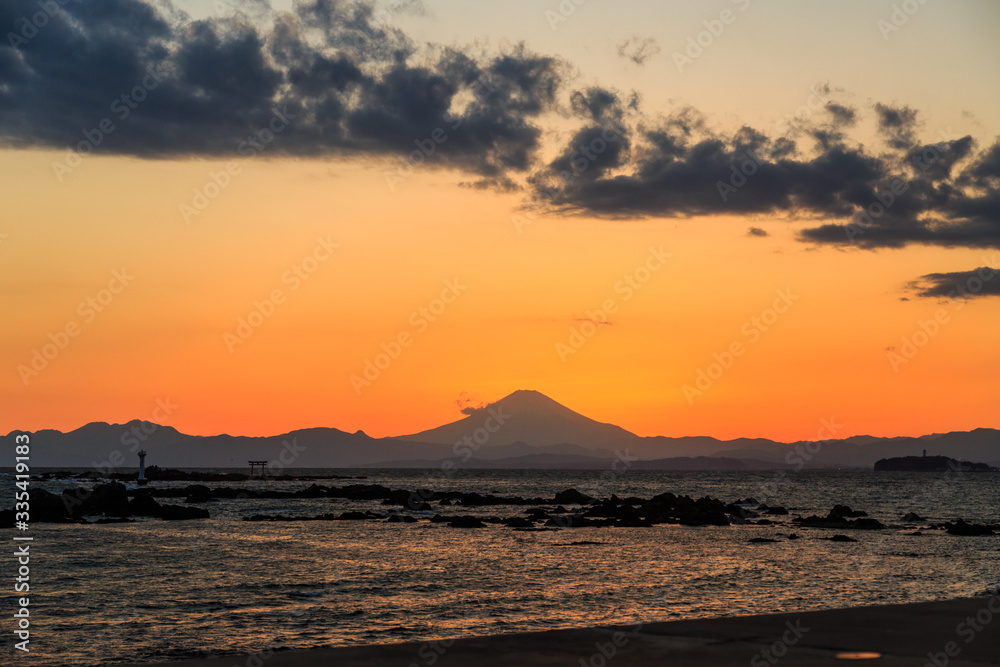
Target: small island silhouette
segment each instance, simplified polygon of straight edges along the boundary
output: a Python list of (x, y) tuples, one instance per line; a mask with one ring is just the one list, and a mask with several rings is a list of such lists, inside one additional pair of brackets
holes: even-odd
[(925, 449), (922, 456), (911, 456), (880, 459), (874, 465), (874, 471), (935, 472), (989, 472), (997, 470), (984, 463), (976, 463), (965, 461), (961, 461), (945, 456), (928, 456)]

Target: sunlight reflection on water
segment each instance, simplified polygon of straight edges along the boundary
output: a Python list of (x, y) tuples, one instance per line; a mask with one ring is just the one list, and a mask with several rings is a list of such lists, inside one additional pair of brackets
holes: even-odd
[[(936, 522), (958, 518), (995, 523), (1000, 517), (1000, 475), (958, 476), (934, 497), (925, 491), (934, 475), (802, 472), (781, 480), (781, 496), (766, 500), (787, 506), (793, 515), (824, 514), (836, 503), (846, 503), (894, 526), (888, 531), (852, 533), (859, 542), (841, 544), (819, 539), (830, 533), (788, 525), (711, 527), (583, 528), (545, 532), (518, 532), (498, 525), (467, 531), (432, 523), (334, 522), (247, 523), (239, 518), (266, 510), (308, 515), (352, 509), (388, 510), (378, 502), (317, 499), (216, 501), (207, 504), (213, 519), (170, 523), (151, 520), (119, 525), (35, 525), (32, 582), (32, 664), (41, 665), (167, 659), (283, 648), (416, 640), (478, 634), (911, 601), (972, 595), (995, 583), (995, 556), (1000, 537), (956, 538), (935, 530), (919, 538), (907, 535), (898, 519), (911, 510)], [(493, 471), (459, 474), (446, 483), (431, 485), (428, 471), (370, 471), (365, 483), (540, 496), (593, 481), (593, 471)], [(651, 496), (665, 491), (733, 500), (755, 494), (774, 473), (671, 473), (629, 472), (604, 494)], [(525, 507), (445, 508), (448, 512), (512, 517)], [(802, 539), (768, 544), (747, 544), (751, 537), (786, 535), (792, 531)], [(272, 482), (268, 485), (291, 490), (309, 486), (308, 482)], [(59, 490), (68, 484), (55, 481), (48, 488)]]

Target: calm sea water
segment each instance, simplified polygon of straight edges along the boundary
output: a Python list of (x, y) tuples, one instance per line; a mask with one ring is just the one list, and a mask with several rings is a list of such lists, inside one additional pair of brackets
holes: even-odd
[[(460, 471), (449, 477), (427, 470), (338, 471), (395, 488), (475, 491), (502, 495), (547, 496), (571, 487), (599, 496), (651, 496), (665, 491), (732, 501), (752, 496), (759, 501), (786, 506), (794, 515), (825, 514), (837, 503), (848, 504), (891, 526), (883, 532), (852, 531), (858, 543), (834, 543), (819, 539), (832, 533), (791, 526), (587, 528), (521, 533), (499, 525), (467, 531), (433, 523), (331, 522), (241, 522), (244, 515), (270, 512), (307, 515), (348, 510), (400, 511), (375, 501), (301, 500), (224, 500), (207, 503), (212, 519), (177, 523), (146, 519), (123, 525), (34, 525), (31, 566), (31, 654), (25, 665), (97, 664), (231, 654), (234, 665), (255, 664), (254, 654), (280, 649), (391, 642), (582, 626), (919, 601), (980, 594), (1000, 580), (997, 555), (1000, 537), (961, 538), (934, 531), (918, 537), (899, 518), (912, 510), (934, 523), (961, 517), (974, 522), (1000, 523), (1000, 474), (932, 474), (845, 472), (687, 472), (631, 471), (611, 477), (598, 471)], [(523, 513), (524, 507), (450, 508), (449, 513), (506, 516)], [(297, 490), (311, 482), (255, 481), (229, 485)], [(792, 532), (803, 539), (751, 546), (747, 540)], [(10, 507), (14, 480), (0, 475), (2, 506)], [(8, 656), (14, 640), (6, 613), (0, 644)], [(14, 559), (5, 557), (0, 565), (6, 582), (14, 578)], [(66, 480), (36, 484), (53, 492), (74, 485)], [(416, 652), (411, 664), (430, 664)], [(319, 483), (338, 487), (352, 482), (332, 481)]]

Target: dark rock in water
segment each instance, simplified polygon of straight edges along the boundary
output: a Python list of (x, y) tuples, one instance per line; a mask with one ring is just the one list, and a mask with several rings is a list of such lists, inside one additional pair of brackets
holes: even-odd
[(67, 512), (74, 516), (93, 515), (100, 514), (119, 517), (127, 515), (127, 508), (129, 500), (126, 488), (123, 484), (113, 482), (88, 488), (65, 489), (62, 493), (62, 502)]
[(723, 511), (730, 516), (737, 517), (744, 519), (756, 516), (758, 515), (735, 504), (725, 505)]
[(439, 505), (442, 506), (450, 506), (452, 505), (452, 501), (446, 498), (439, 501)]
[(455, 493), (458, 497), (458, 503), (460, 506), (471, 507), (492, 506), (499, 505), (513, 505), (528, 504), (530, 501), (517, 497), (510, 497), (498, 496), (489, 494), (474, 493)]
[(677, 496), (669, 492), (655, 496), (640, 506), (639, 513), (654, 523), (671, 523), (692, 526), (717, 525), (721, 526), (731, 524), (725, 512), (725, 506), (720, 500), (706, 497), (695, 500), (687, 496)]
[(559, 505), (551, 512), (554, 514), (564, 514), (568, 513), (568, 511), (564, 506), (560, 505)]
[(442, 523), (450, 521), (450, 517), (443, 515), (439, 514), (435, 514), (429, 519), (433, 523)]
[(561, 505), (562, 504), (576, 504), (583, 505), (592, 503), (592, 498), (572, 488), (557, 493), (552, 499), (551, 504)]
[(390, 496), (382, 501), (382, 505), (398, 505), (413, 511), (431, 511), (431, 506), (424, 499), (434, 495), (429, 491), (422, 491), (412, 492), (404, 490), (393, 490)]
[(334, 498), (343, 498), (357, 500), (375, 500), (387, 498), (391, 495), (391, 490), (384, 486), (375, 484), (371, 485), (360, 485), (356, 484), (347, 486), (337, 489), (329, 489), (327, 496)]
[(207, 487), (202, 485), (189, 485), (185, 490), (187, 494), (185, 501), (187, 503), (202, 503), (212, 501), (213, 499), (211, 490)]
[(857, 542), (857, 540), (848, 536), (844, 535), (837, 534), (825, 539), (834, 542)]
[(863, 511), (857, 511), (853, 510), (848, 506), (839, 504), (834, 506), (830, 513), (830, 516), (835, 515), (846, 518), (865, 517), (867, 516), (867, 512)]
[(415, 493), (402, 489), (397, 490), (392, 490), (388, 493), (387, 497), (382, 500), (382, 505), (393, 505), (408, 506), (413, 503), (419, 503), (424, 501)]
[(756, 525), (763, 525), (767, 526), (772, 525), (777, 525), (777, 522), (767, 519), (760, 519), (754, 522), (752, 522)]
[(746, 500), (740, 499), (736, 500), (733, 504), (744, 505), (759, 505), (758, 501), (752, 497), (748, 497)]
[(150, 481), (241, 481), (246, 480), (250, 477), (244, 473), (187, 472), (169, 468), (161, 468), (155, 465), (146, 468), (145, 473), (146, 478)]
[(134, 523), (135, 521), (126, 517), (112, 517), (110, 518), (106, 517), (97, 520), (92, 523), (99, 524), (111, 524), (130, 523)]
[(787, 515), (788, 511), (785, 507), (779, 506), (775, 506), (771, 507), (767, 507), (766, 514), (771, 515)]
[(469, 516), (459, 516), (453, 517), (448, 521), (448, 526), (455, 528), (477, 528), (486, 527), (486, 524), (477, 517)]
[(87, 504), (88, 509), (93, 508), (108, 516), (125, 516), (127, 512), (127, 507), (129, 500), (126, 487), (121, 483), (113, 483), (99, 485), (94, 488)]
[(345, 511), (339, 515), (338, 520), (356, 521), (357, 520), (367, 520), (372, 517), (367, 514), (363, 512), (353, 511)]
[(624, 517), (622, 518), (616, 519), (613, 525), (617, 527), (649, 527), (655, 524), (649, 519), (645, 519), (638, 517)]
[(790, 540), (794, 540), (799, 539), (799, 536), (797, 534), (793, 533), (788, 536), (789, 541)]
[(316, 498), (328, 496), (328, 489), (314, 483), (305, 489), (295, 492), (295, 496), (302, 498)]
[[(202, 471), (184, 471), (152, 465), (146, 468), (146, 478), (150, 481), (206, 481), (211, 482), (230, 481), (247, 481), (250, 477), (245, 473), (226, 473)], [(364, 480), (366, 476), (322, 475), (315, 474), (293, 475), (275, 474), (274, 470), (269, 470), (266, 476), (267, 480), (292, 481), (299, 480), (303, 481), (320, 479), (325, 480)], [(137, 479), (137, 473), (114, 473), (115, 479), (132, 480)], [(75, 475), (79, 478), (90, 478), (102, 476), (97, 471)], [(62, 473), (59, 477), (68, 477), (71, 473)]]
[(816, 515), (811, 515), (805, 518), (799, 517), (793, 518), (791, 522), (811, 527), (834, 528), (839, 528), (844, 527), (848, 524), (847, 520), (835, 515), (832, 519), (829, 517), (820, 517)]
[(901, 522), (921, 522), (926, 521), (926, 519), (913, 512), (909, 512), (901, 517)]
[(567, 528), (605, 526), (614, 525), (615, 519), (595, 519), (587, 518), (581, 515), (575, 515), (569, 514), (551, 518), (544, 524), (547, 526)]
[(211, 517), (207, 509), (174, 505), (160, 505), (159, 518), (166, 520), (187, 520), (209, 518)]
[(30, 518), (32, 522), (44, 522), (65, 523), (73, 520), (70, 515), (72, 506), (67, 503), (65, 495), (58, 495), (36, 488), (29, 488)]
[[(614, 496), (610, 499), (604, 500), (598, 502), (585, 512), (583, 516), (590, 517), (615, 518), (621, 520), (637, 520), (640, 516), (640, 511), (629, 502), (625, 502)], [(552, 514), (565, 513), (565, 509), (560, 506)], [(564, 512), (558, 512), (561, 508)]]
[(530, 528), (534, 527), (534, 523), (530, 520), (522, 517), (510, 517), (502, 521), (503, 524), (512, 528)]
[(907, 536), (925, 536), (923, 535), (925, 534), (918, 530), (913, 532), (907, 533), (904, 534)]
[(886, 527), (875, 519), (858, 519), (854, 521), (846, 519), (841, 515), (832, 512), (825, 518), (813, 515), (805, 518), (795, 518), (792, 522), (805, 526), (817, 528), (846, 529), (869, 530), (876, 530), (883, 529)]
[[(724, 511), (722, 502), (706, 496), (694, 502), (693, 506), (682, 504), (678, 508), (677, 514), (681, 525), (694, 526), (714, 525), (719, 526), (726, 526), (730, 523)], [(687, 499), (682, 496), (680, 500)]]
[(947, 522), (942, 525), (950, 535), (963, 536), (990, 536), (995, 534), (992, 526), (966, 523), (963, 519), (958, 519), (953, 523)]
[(390, 515), (387, 520), (388, 523), (412, 523), (417, 522), (417, 518), (407, 515)]
[(129, 501), (127, 508), (127, 514), (130, 516), (139, 516), (156, 517), (160, 515), (161, 506), (152, 496), (143, 494), (136, 496)]
[(771, 543), (776, 543), (777, 540), (769, 538), (756, 537), (751, 539), (747, 541), (752, 544)]

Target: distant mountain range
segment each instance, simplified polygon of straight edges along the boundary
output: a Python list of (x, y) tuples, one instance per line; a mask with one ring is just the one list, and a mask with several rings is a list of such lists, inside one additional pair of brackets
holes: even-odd
[(921, 455), (924, 450), (936, 455), (1000, 465), (1000, 430), (988, 429), (915, 437), (881, 438), (862, 436), (812, 443), (808, 442), (782, 443), (766, 439), (745, 438), (723, 441), (709, 437), (641, 437), (617, 426), (594, 421), (535, 391), (519, 390), (454, 422), (412, 435), (375, 439), (360, 431), (349, 433), (332, 428), (305, 429), (268, 437), (186, 435), (171, 427), (136, 420), (125, 424), (91, 423), (68, 433), (48, 429), (32, 433), (32, 467), (81, 467), (101, 470), (136, 469), (139, 449), (147, 451), (146, 465), (183, 468), (244, 468), (249, 460), (268, 460), (271, 469), (319, 467), (333, 468), (386, 467), (406, 468), (605, 469), (617, 461), (616, 469), (721, 470), (871, 468), (878, 459)]

